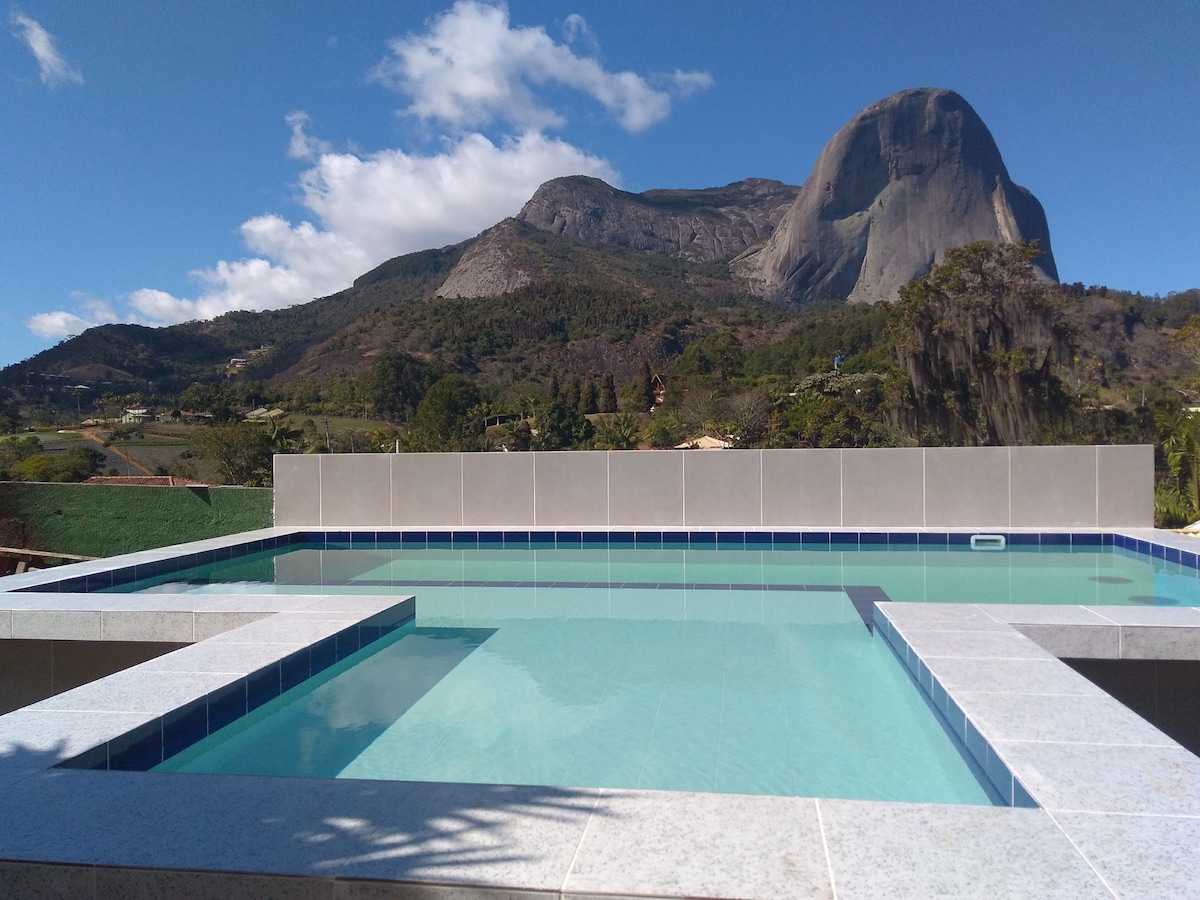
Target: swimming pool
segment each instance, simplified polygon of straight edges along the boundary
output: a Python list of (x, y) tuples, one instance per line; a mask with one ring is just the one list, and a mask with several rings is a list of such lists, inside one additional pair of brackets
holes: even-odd
[[(888, 600), (1182, 605), (1195, 603), (1196, 556), (1166, 547), (1138, 554), (1137, 541), (1103, 533), (1007, 535), (1005, 552), (971, 549), (970, 534), (797, 532), (403, 532), (291, 533), (191, 558), (175, 557), (86, 577), (93, 590), (183, 593), (416, 593), (421, 611), (412, 630), (338, 667), (166, 764), (224, 771), (263, 771), (260, 760), (290, 755), (317, 776), (644, 787), (978, 803), (993, 797), (889, 650), (870, 631), (874, 603)], [(719, 661), (699, 682), (722, 689), (704, 692), (691, 680), (675, 686), (668, 671), (658, 692), (644, 691), (640, 705), (654, 716), (615, 718), (607, 693), (592, 685), (591, 700), (577, 708), (554, 702), (557, 688), (586, 671), (620, 686), (628, 681), (609, 657), (581, 658), (602, 633), (640, 665), (647, 659), (685, 659), (689, 675), (703, 671), (700, 660)], [(475, 640), (395, 717), (353, 713), (388, 691), (347, 686), (364, 672), (388, 670), (388, 651), (408, 662), (419, 645), (463, 646), (464, 634), (487, 635)], [(748, 697), (724, 693), (727, 673), (740, 678), (768, 658), (776, 658), (776, 671), (814, 669), (766, 691), (761, 670)], [(270, 714), (307, 722), (287, 737), (262, 737)], [(486, 741), (461, 730), (489, 719), (501, 725)], [(887, 727), (864, 737), (854, 722), (861, 711)], [(311, 726), (331, 717), (354, 733), (338, 734), (339, 724), (319, 738)], [(664, 623), (679, 630), (678, 648), (654, 630)], [(686, 746), (670, 746), (671, 732), (704, 738)], [(311, 747), (333, 747), (333, 756), (316, 766)], [(814, 742), (829, 755), (810, 755), (804, 743), (809, 728)], [(481, 709), (469, 705), (488, 693), (479, 686), (499, 689)], [(827, 738), (839, 730), (853, 732), (846, 744)], [(905, 724), (889, 720), (898, 709), (913, 714)], [(603, 738), (631, 750), (620, 759)], [(854, 698), (849, 708), (828, 704), (830, 698)], [(383, 685), (414, 680), (392, 673)], [(32, 588), (63, 591), (68, 581)], [(809, 692), (802, 697), (788, 694), (797, 683)], [(514, 696), (531, 699), (528, 710), (513, 702)], [(588, 768), (595, 746), (602, 766)], [(690, 713), (671, 725), (675, 708)], [(842, 672), (829, 683), (813, 676)], [(557, 671), (538, 659), (559, 660)], [(832, 646), (837, 654), (815, 665)], [(772, 770), (762, 760), (785, 761)]]
[(629, 588), (617, 608), (608, 597), (597, 610), (595, 590), (560, 588), (537, 604), (516, 601), (514, 588), (464, 610), (456, 588), (427, 588), (418, 603), (417, 621), (162, 764), (160, 770), (248, 774), (655, 789), (985, 804), (994, 798), (882, 638), (869, 632), (844, 591), (772, 591), (763, 601), (737, 589), (704, 591), (705, 609), (688, 608), (684, 591)]
[(1008, 535), (1003, 550), (972, 550), (969, 534), (891, 534), (653, 533), (518, 533), (487, 541), (481, 533), (406, 532), (391, 534), (309, 534), (292, 543), (195, 565), (178, 564), (165, 571), (115, 573), (105, 585), (89, 585), (90, 590), (121, 592), (306, 593), (420, 592), (427, 600), (435, 587), (440, 604), (456, 596), (463, 611), (498, 601), (506, 610), (557, 602), (562, 590), (581, 592), (578, 604), (590, 615), (607, 603), (621, 604), (635, 592), (649, 611), (661, 605), (672, 616), (699, 591), (738, 589), (745, 604), (753, 592), (827, 590), (845, 591), (869, 625), (873, 602), (1022, 603), (1075, 605), (1200, 606), (1200, 571), (1195, 554), (1154, 555), (1150, 547), (1122, 546), (1110, 535)]

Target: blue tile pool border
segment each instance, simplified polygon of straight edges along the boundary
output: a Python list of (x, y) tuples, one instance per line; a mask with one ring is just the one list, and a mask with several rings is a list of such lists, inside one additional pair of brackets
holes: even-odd
[[(970, 552), (971, 531), (840, 531), (671, 529), (667, 530), (486, 530), (445, 528), (436, 530), (396, 529), (304, 529), (227, 546), (96, 571), (66, 579), (30, 585), (13, 590), (27, 592), (87, 593), (171, 574), (178, 571), (281, 549), (393, 549), (500, 550), (601, 549), (755, 551), (853, 551), (945, 549)], [(1200, 554), (1114, 532), (997, 532), (985, 533), (1003, 536), (1008, 547), (1056, 552), (1074, 548), (1097, 548), (1149, 557), (1200, 575)]]
[(415, 620), (415, 606), (410, 598), (256, 670), (83, 753), (59, 763), (58, 768), (147, 771), (344, 659)]
[(884, 614), (875, 614), (873, 630), (887, 642), (922, 692), (1006, 806), (1024, 808), (1039, 808), (1029, 792), (924, 662)]

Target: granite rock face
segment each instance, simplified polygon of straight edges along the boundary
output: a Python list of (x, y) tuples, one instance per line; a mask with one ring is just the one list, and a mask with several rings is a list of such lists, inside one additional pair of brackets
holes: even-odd
[(517, 217), (540, 229), (595, 244), (675, 255), (694, 261), (709, 261), (737, 254), (771, 234), (796, 196), (798, 188), (775, 181), (750, 179), (719, 188), (696, 190), (654, 190), (636, 194), (618, 190), (597, 179), (579, 176), (554, 179), (541, 186)]
[(1012, 182), (993, 138), (982, 119), (960, 95), (944, 89), (917, 89), (897, 93), (861, 111), (828, 142), (787, 214), (766, 241), (742, 254), (732, 265), (735, 273), (747, 279), (755, 292), (800, 303), (831, 297), (870, 302), (892, 298), (903, 284), (926, 273), (948, 248), (979, 240), (1002, 241), (1037, 240), (1044, 255), (1035, 264), (1043, 278), (1057, 281), (1044, 210), (1032, 193)]
[(506, 219), (479, 235), (468, 247), (439, 290), (439, 296), (469, 298), (494, 296), (518, 289), (534, 280), (535, 272), (521, 257), (520, 251), (513, 246), (518, 224), (512, 219)]

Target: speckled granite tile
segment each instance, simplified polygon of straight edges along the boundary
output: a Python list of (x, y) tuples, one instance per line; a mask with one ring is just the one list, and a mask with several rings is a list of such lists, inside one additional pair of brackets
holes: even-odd
[(1054, 818), (1119, 897), (1174, 898), (1193, 898), (1200, 894), (1200, 855), (1195, 851), (1200, 844), (1200, 818), (1074, 813), (1058, 813)]
[(110, 854), (115, 847), (152, 842), (157, 821), (186, 802), (176, 789), (172, 776), (149, 773), (50, 769), (14, 784), (0, 805), (0, 858), (14, 860), (92, 863)]
[(281, 613), (264, 620), (258, 620), (208, 639), (214, 642), (267, 643), (299, 643), (310, 644), (335, 634), (360, 620), (354, 617), (333, 619), (319, 618), (299, 618), (287, 613)]
[(11, 609), (0, 609), (0, 639), (12, 639), (12, 613)]
[(313, 595), (279, 594), (265, 594), (237, 595), (213, 594), (211, 595), (192, 595), (195, 599), (195, 609), (209, 612), (232, 611), (254, 611), (268, 613), (292, 611), (308, 600), (314, 599)]
[(1017, 623), (1012, 626), (1053, 656), (1060, 658), (1101, 658), (1114, 659), (1119, 658), (1121, 647), (1121, 629), (1114, 625), (1065, 625), (1045, 623)]
[(1057, 659), (1032, 660), (1018, 659), (975, 659), (942, 657), (927, 660), (928, 667), (947, 689), (953, 693), (961, 691), (1040, 693), (1079, 695), (1104, 695), (1103, 691)]
[(1200, 759), (1181, 747), (1113, 745), (1009, 741), (993, 741), (993, 745), (1040, 804), (1049, 810), (1200, 816)]
[(643, 895), (738, 898), (833, 897), (814, 802), (806, 798), (659, 792), (606, 791), (600, 800), (564, 886), (564, 894)]
[(186, 642), (194, 641), (193, 626), (193, 613), (189, 611), (151, 611), (105, 610), (102, 614), (102, 636), (104, 640), (145, 641)]
[(1123, 625), (1120, 630), (1121, 640), (1121, 658), (1133, 659), (1200, 660), (1200, 627), (1185, 628), (1165, 626), (1147, 626)]
[(136, 668), (114, 674), (31, 705), (27, 710), (62, 710), (164, 713), (173, 710), (230, 682), (233, 677), (226, 673), (186, 673), (144, 671)]
[(338, 875), (347, 877), (416, 880), (530, 890), (552, 891), (560, 889), (600, 792), (596, 790), (478, 784), (468, 785), (419, 783), (400, 805), (391, 807), (375, 822), (356, 821), (345, 826), (359, 846), (337, 859)]
[(155, 718), (153, 712), (119, 712), (50, 710), (27, 707), (0, 717), (0, 767), (50, 767), (107, 742)]
[(561, 895), (555, 892), (512, 890), (496, 888), (482, 888), (472, 885), (443, 885), (423, 883), (339, 879), (335, 882), (333, 900), (557, 900)]
[(1003, 625), (987, 615), (985, 611), (967, 604), (921, 603), (893, 603), (886, 605), (885, 614), (902, 632), (909, 629), (926, 630), (1005, 631)]
[(975, 607), (982, 613), (998, 622), (1014, 623), (1078, 625), (1111, 625), (1110, 621), (1097, 614), (1094, 609), (1081, 606), (1074, 606), (1023, 604), (982, 604)]
[(268, 612), (252, 611), (221, 610), (196, 612), (194, 616), (194, 639), (199, 642), (207, 640), (253, 623), (268, 619), (272, 614)]
[(262, 644), (246, 643), (219, 643), (206, 641), (188, 646), (140, 664), (137, 670), (151, 672), (194, 672), (248, 674), (279, 660), (302, 648), (305, 644), (267, 643)]
[(80, 611), (30, 610), (16, 609), (12, 611), (12, 638), (17, 639), (65, 640), (102, 640), (102, 613), (98, 610)]
[(305, 598), (294, 609), (298, 612), (310, 612), (356, 613), (371, 614), (389, 609), (411, 599), (413, 595), (365, 595), (331, 596), (310, 596)]
[(138, 840), (111, 844), (95, 855), (95, 862), (104, 865), (215, 870), (300, 875), (334, 876), (341, 870), (343, 858), (364, 852), (367, 845), (363, 834), (393, 819), (413, 785), (399, 782), (359, 782), (347, 780), (163, 774), (155, 777), (169, 778), (180, 804), (154, 822), (153, 828), (143, 828)]
[(926, 661), (935, 657), (1020, 659), (1025, 660), (1050, 660), (1052, 656), (1033, 642), (1007, 625), (996, 625), (997, 631), (942, 631), (910, 630), (903, 633), (910, 646)]
[(1190, 607), (1104, 606), (1092, 606), (1085, 608), (1105, 619), (1121, 625), (1160, 626), (1175, 626), (1200, 628), (1200, 608)]
[(960, 692), (954, 698), (988, 740), (1047, 741), (1168, 746), (1173, 747), (1178, 745), (1148, 722), (1108, 695), (1071, 696), (1043, 694)]
[(838, 900), (895, 900), (951, 897), (1026, 900), (1031, 897), (1079, 900), (1113, 896), (1051, 819), (1041, 810), (820, 800), (819, 804)]

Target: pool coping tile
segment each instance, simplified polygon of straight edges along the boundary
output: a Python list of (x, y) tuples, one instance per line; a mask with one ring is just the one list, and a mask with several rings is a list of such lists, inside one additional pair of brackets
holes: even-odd
[[(1162, 736), (1038, 645), (1110, 653), (1114, 634), (1122, 657), (1200, 645), (1200, 610), (1096, 607), (1029, 607), (875, 602), (875, 624), (1010, 803), (1042, 809), (1002, 809), (776, 797), (306, 779), (301, 790), (278, 779), (47, 769), (79, 750), (64, 735), (92, 744), (77, 761), (136, 761), (160, 751), (168, 725), (155, 725), (156, 711), (181, 699), (187, 681), (216, 715), (233, 714), (284, 688), (298, 653), (308, 673), (396, 626), (413, 601), (373, 595), (329, 601), (319, 595), (156, 598), (35, 591), (12, 594), (0, 616), (0, 637), (38, 633), (99, 639), (127, 634), (180, 636), (190, 614), (193, 638), (208, 640), (103, 680), (0, 718), (0, 747), (6, 730), (33, 738), (32, 752), (0, 754), (0, 784), (12, 786), (22, 809), (0, 811), (0, 824), (21, 813), (34, 819), (22, 834), (0, 836), (15, 858), (116, 867), (195, 865), (197, 878), (249, 868), (292, 876), (408, 882), (418, 893), (480, 887), (512, 898), (526, 893), (769, 896), (865, 896), (885, 884), (891, 896), (924, 896), (959, 886), (1046, 896), (1110, 896), (1090, 865), (1115, 884), (1157, 884), (1104, 835), (1125, 832), (1152, 849), (1155, 834), (1194, 842), (1200, 817), (1200, 760)], [(685, 539), (696, 548), (791, 546), (826, 549), (964, 544), (972, 532), (875, 529), (871, 532), (733, 529), (697, 531)], [(278, 528), (84, 564), (73, 578), (103, 577), (114, 565), (177, 568), (178, 551), (207, 560), (294, 542), (311, 529)], [(47, 818), (37, 800), (41, 787), (55, 809), (74, 790), (106, 812), (131, 810), (115, 830), (80, 836), (79, 826)], [(1097, 533), (1101, 546), (1144, 548), (1157, 557), (1196, 565), (1196, 541), (1148, 529)], [(409, 546), (406, 529), (354, 529), (322, 536), (335, 543)], [(519, 533), (522, 545), (592, 547), (602, 529)], [(621, 532), (627, 545), (665, 546), (687, 532)], [(420, 535), (446, 547), (480, 542), (479, 532), (444, 530)], [(4, 580), (8, 591), (57, 583), (43, 572)], [(161, 841), (149, 843), (139, 799), (145, 786)], [(437, 831), (448, 811), (472, 822), (470, 835)], [(263, 807), (285, 814), (283, 831), (260, 828)], [(946, 830), (950, 856), (928, 846), (930, 830)], [(720, 848), (721, 866), (696, 865), (705, 847)], [(445, 853), (481, 854), (479, 865), (438, 858)], [(186, 731), (188, 708), (176, 706), (164, 713)], [(509, 532), (485, 532), (487, 547), (508, 541)], [(1009, 857), (1024, 862), (1018, 871), (988, 864)], [(269, 682), (250, 689), (256, 672)], [(95, 712), (107, 703), (123, 711)], [(1078, 543), (1096, 545), (1089, 531)]]

